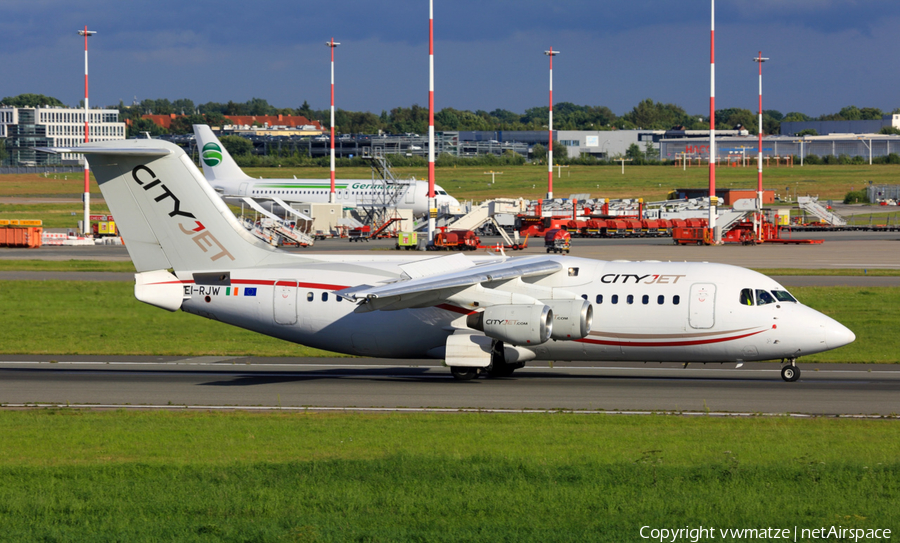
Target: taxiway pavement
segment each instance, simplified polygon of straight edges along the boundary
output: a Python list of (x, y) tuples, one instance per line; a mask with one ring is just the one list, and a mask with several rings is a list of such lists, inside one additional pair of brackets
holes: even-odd
[(136, 407), (211, 406), (291, 408), (434, 409), (566, 410), (716, 413), (897, 416), (900, 412), (900, 365), (801, 364), (802, 378), (793, 384), (782, 381), (777, 363), (765, 363), (693, 365), (624, 363), (534, 363), (518, 371), (510, 378), (456, 381), (439, 361), (311, 358), (281, 359), (209, 357), (62, 357), (5, 355), (0, 358), (0, 405), (11, 407), (36, 404)]

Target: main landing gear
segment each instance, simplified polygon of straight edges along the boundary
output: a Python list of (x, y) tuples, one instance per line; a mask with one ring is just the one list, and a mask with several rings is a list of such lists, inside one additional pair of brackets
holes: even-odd
[(477, 378), (479, 372), (484, 372), (490, 377), (495, 378), (510, 377), (516, 369), (524, 367), (525, 362), (511, 363), (506, 361), (504, 346), (503, 342), (494, 340), (492, 344), (491, 357), (491, 364), (485, 368), (454, 366), (450, 367), (451, 373), (456, 380), (463, 381), (467, 381)]
[(788, 364), (784, 365), (781, 370), (781, 376), (784, 381), (789, 382), (794, 382), (798, 380), (801, 373), (799, 369), (796, 365), (796, 358), (790, 358)]
[(476, 378), (479, 370), (479, 368), (475, 367), (452, 366), (450, 369), (454, 378), (460, 381), (467, 381)]

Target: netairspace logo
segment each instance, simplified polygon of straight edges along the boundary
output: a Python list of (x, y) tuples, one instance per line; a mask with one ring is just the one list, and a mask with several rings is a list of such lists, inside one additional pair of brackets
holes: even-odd
[(206, 166), (213, 167), (221, 163), (223, 158), (222, 151), (218, 144), (211, 142), (204, 145), (202, 151), (201, 155), (203, 162)]
[(697, 543), (701, 541), (740, 541), (765, 540), (806, 541), (820, 539), (857, 542), (864, 541), (891, 541), (891, 529), (855, 528), (836, 526), (813, 528), (800, 528), (796, 526), (791, 528), (728, 528), (700, 527), (694, 528), (687, 526), (680, 528), (655, 528), (643, 525), (640, 530), (640, 538), (654, 541), (674, 543), (679, 542)]

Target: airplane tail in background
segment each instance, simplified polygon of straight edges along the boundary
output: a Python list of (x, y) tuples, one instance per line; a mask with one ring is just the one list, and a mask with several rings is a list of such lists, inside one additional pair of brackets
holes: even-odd
[(88, 154), (92, 170), (138, 272), (171, 269), (177, 271), (215, 271), (271, 264), (293, 264), (309, 260), (281, 252), (259, 241), (242, 227), (235, 216), (204, 179), (189, 157), (178, 146), (161, 140), (140, 139), (136, 140), (97, 142), (78, 147), (49, 151)]
[(237, 182), (253, 179), (243, 172), (226, 149), (212, 131), (208, 125), (202, 124), (193, 126), (198, 149), (200, 150), (200, 158), (205, 178), (209, 181), (226, 181), (235, 184), (235, 191), (237, 187)]

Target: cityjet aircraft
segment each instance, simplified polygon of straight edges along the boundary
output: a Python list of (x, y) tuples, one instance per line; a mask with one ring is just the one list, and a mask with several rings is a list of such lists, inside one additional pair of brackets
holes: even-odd
[(256, 240), (240, 224), (181, 148), (160, 140), (103, 141), (54, 151), (86, 154), (136, 268), (136, 299), (170, 311), (180, 310), (300, 344), (346, 354), (378, 357), (442, 359), (457, 379), (470, 379), (480, 374), (507, 376), (530, 360), (569, 360), (735, 362), (783, 359), (782, 378), (794, 382), (800, 374), (794, 362), (798, 357), (837, 348), (856, 340), (853, 333), (838, 322), (798, 302), (782, 285), (759, 273), (723, 264), (607, 261), (552, 255), (524, 257), (451, 255), (301, 255), (284, 252)]
[[(255, 179), (246, 175), (207, 125), (193, 125), (196, 141), (201, 154), (201, 162), (205, 178), (228, 203), (240, 205), (243, 198), (252, 198), (272, 211), (273, 203), (279, 199), (289, 204), (302, 203), (330, 203), (330, 179)], [(335, 179), (335, 202), (348, 207), (358, 207), (375, 202), (392, 201), (397, 209), (411, 209), (417, 217), (428, 213), (428, 181), (414, 181), (408, 184), (387, 185), (374, 183), (372, 179)], [(460, 203), (439, 186), (435, 185), (436, 202), (439, 207), (446, 205), (458, 207)]]

